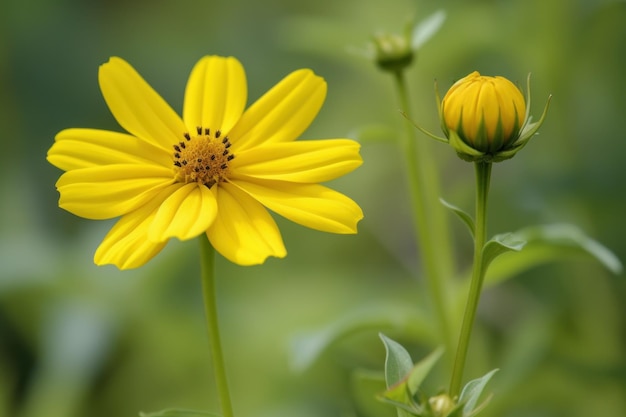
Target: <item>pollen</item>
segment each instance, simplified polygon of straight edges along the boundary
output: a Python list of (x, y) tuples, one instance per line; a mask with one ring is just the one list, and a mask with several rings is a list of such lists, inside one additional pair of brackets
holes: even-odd
[(185, 183), (197, 182), (205, 185), (209, 188), (227, 179), (229, 171), (229, 162), (233, 160), (235, 156), (230, 151), (231, 144), (227, 136), (223, 136), (221, 130), (213, 130), (209, 128), (197, 127), (195, 136), (185, 132), (182, 140), (173, 146), (173, 155), (176, 172), (175, 177), (177, 181)]

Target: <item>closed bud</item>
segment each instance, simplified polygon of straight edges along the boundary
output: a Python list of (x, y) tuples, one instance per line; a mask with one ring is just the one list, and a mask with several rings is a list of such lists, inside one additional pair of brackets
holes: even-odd
[(540, 122), (530, 124), (527, 109), (527, 103), (519, 88), (505, 77), (482, 76), (475, 71), (455, 83), (445, 95), (440, 105), (440, 113), (442, 128), (446, 136), (461, 158), (470, 161), (480, 161), (495, 162), (510, 158), (515, 155), (536, 132), (545, 117), (547, 104)]
[(375, 50), (375, 58), (378, 65), (382, 70), (395, 72), (400, 71), (411, 65), (414, 56), (414, 52), (411, 48), (409, 40), (404, 36), (392, 34), (380, 34), (374, 37), (373, 42)]
[(456, 405), (453, 399), (449, 395), (445, 394), (442, 394), (429, 398), (429, 404), (434, 417), (443, 417), (447, 416), (451, 411), (455, 409)]

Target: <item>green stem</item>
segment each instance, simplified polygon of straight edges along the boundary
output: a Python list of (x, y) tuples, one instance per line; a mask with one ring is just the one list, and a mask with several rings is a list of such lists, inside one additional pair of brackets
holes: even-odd
[[(447, 290), (449, 286), (448, 282), (453, 273), (452, 249), (447, 220), (444, 209), (439, 203), (439, 176), (432, 155), (428, 150), (429, 142), (416, 139), (414, 128), (408, 120), (404, 123), (406, 130), (402, 144), (402, 150), (406, 158), (406, 164), (413, 211), (415, 232), (421, 252), (426, 278), (429, 286), (447, 354), (452, 358), (453, 346), (453, 337), (448, 314)], [(401, 70), (394, 73), (401, 108), (410, 118), (410, 110), (407, 87), (404, 74)]]
[(214, 268), (215, 251), (204, 233), (200, 238), (201, 256), (202, 289), (206, 316), (209, 340), (218, 392), (223, 417), (233, 417), (233, 412), (228, 385), (224, 360), (221, 344), (217, 311), (215, 291)]
[(461, 389), (462, 377), (464, 369), (473, 325), (481, 293), (484, 275), (483, 264), (483, 250), (486, 240), (487, 204), (491, 173), (491, 162), (475, 162), (476, 190), (476, 221), (474, 235), (474, 251), (472, 275), (471, 279), (470, 288), (457, 348), (455, 361), (450, 384), (450, 396), (454, 397), (459, 395)]

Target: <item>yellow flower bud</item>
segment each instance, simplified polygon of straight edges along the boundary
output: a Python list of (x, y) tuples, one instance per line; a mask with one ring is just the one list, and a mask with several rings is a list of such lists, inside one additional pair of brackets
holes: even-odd
[(454, 84), (445, 95), (441, 103), (442, 128), (449, 139), (451, 134), (455, 134), (468, 146), (479, 153), (494, 156), (503, 151), (510, 149), (518, 139), (525, 121), (526, 107), (525, 100), (519, 88), (506, 78), (500, 77), (482, 76), (476, 70)]

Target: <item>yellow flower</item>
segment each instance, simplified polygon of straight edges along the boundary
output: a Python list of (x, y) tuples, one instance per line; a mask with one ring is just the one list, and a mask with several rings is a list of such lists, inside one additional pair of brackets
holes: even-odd
[(120, 218), (97, 249), (94, 260), (97, 265), (113, 264), (122, 269), (139, 267), (156, 255), (172, 237), (187, 240), (205, 233), (216, 250), (232, 262), (242, 265), (261, 264), (269, 256), (284, 257), (286, 252), (279, 229), (267, 209), (304, 226), (332, 233), (356, 233), (356, 225), (363, 215), (358, 205), (346, 196), (319, 184), (350, 172), (362, 163), (357, 142), (345, 139), (295, 141), (317, 115), (326, 95), (326, 82), (306, 68), (288, 75), (246, 110), (247, 86), (244, 69), (236, 58), (208, 56), (201, 59), (192, 70), (185, 92), (182, 120), (126, 61), (115, 57), (99, 68), (99, 82), (104, 98), (116, 120), (129, 134), (93, 129), (67, 129), (58, 133), (48, 155), (48, 161), (66, 172), (58, 180), (59, 206), (76, 215), (91, 219)]
[(512, 82), (502, 77), (482, 76), (475, 71), (464, 78), (455, 83), (446, 94), (441, 104), (441, 110), (444, 126), (444, 131), (453, 131), (468, 145), (472, 148), (483, 153), (493, 154), (506, 149), (516, 141), (525, 120), (526, 106), (524, 98), (521, 92)]

